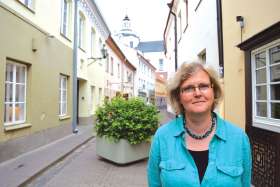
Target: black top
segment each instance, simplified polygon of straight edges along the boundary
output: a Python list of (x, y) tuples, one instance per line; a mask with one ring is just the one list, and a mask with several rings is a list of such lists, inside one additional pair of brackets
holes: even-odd
[(189, 150), (189, 151), (193, 158), (197, 167), (199, 174), (200, 184), (202, 180), (206, 170), (208, 163), (208, 150), (200, 151), (195, 151)]

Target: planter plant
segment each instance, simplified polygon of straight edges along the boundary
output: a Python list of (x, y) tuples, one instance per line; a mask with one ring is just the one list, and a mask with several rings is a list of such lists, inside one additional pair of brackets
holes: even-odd
[(107, 102), (104, 105), (99, 107), (96, 112), (96, 119), (95, 130), (97, 135), (96, 142), (96, 150), (98, 155), (104, 158), (120, 164), (128, 163), (148, 157), (151, 137), (153, 136), (158, 126), (158, 115), (156, 107), (153, 105), (148, 105), (144, 103), (144, 101), (138, 98), (131, 98), (127, 100), (121, 97), (117, 97)]

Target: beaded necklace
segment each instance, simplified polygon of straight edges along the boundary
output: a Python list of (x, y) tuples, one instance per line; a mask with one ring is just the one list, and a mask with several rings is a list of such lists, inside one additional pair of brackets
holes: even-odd
[(215, 115), (212, 115), (212, 123), (210, 129), (203, 134), (201, 135), (196, 134), (190, 131), (187, 127), (185, 121), (185, 117), (183, 114), (183, 124), (185, 129), (189, 136), (195, 139), (200, 140), (204, 139), (210, 135), (214, 128), (216, 124), (216, 119)]

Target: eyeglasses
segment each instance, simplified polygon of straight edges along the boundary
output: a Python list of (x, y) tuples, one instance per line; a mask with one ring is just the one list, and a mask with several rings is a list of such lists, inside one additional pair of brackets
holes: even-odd
[(212, 89), (212, 84), (208, 84), (202, 83), (197, 86), (191, 85), (190, 85), (186, 87), (181, 88), (180, 92), (181, 90), (181, 94), (182, 93), (190, 94), (195, 92), (197, 87), (200, 92), (204, 92), (208, 91), (211, 86)]

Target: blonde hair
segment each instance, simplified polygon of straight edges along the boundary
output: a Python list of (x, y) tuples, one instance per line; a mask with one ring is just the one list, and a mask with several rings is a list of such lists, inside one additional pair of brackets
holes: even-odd
[(197, 62), (194, 62), (190, 63), (184, 62), (176, 72), (173, 78), (170, 79), (167, 85), (167, 91), (168, 99), (173, 109), (177, 115), (182, 113), (184, 112), (184, 108), (182, 104), (180, 102), (180, 87), (182, 83), (193, 75), (196, 71), (201, 70), (202, 70), (208, 74), (211, 83), (213, 87), (214, 95), (214, 102), (212, 108), (212, 112), (219, 103), (222, 98), (223, 94), (218, 75), (216, 71), (213, 68), (209, 67)]

